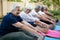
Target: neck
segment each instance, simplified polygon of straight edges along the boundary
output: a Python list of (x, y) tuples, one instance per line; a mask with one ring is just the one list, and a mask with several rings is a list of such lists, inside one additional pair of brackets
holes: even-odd
[(15, 16), (16, 16), (15, 13), (16, 12), (10, 12)]

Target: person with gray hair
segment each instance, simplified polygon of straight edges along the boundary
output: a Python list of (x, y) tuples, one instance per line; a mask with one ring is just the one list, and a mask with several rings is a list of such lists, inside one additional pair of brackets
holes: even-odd
[(45, 6), (41, 8), (41, 11), (45, 13), (49, 18), (53, 18), (54, 20), (52, 21), (56, 20), (54, 21), (58, 22), (58, 18), (49, 12), (48, 13), (48, 8)]
[(33, 29), (29, 26), (32, 26), (30, 25), (26, 22), (19, 16), (20, 10), (20, 6), (18, 4), (14, 4), (10, 7), (12, 8), (11, 11), (12, 12), (10, 12), (6, 15), (4, 16), (0, 27), (0, 37), (1, 35), (0, 40), (41, 40), (39, 37), (41, 36), (39, 35), (37, 30)]

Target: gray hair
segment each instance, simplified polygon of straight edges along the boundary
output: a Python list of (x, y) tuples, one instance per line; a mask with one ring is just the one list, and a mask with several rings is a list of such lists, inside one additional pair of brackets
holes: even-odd
[(24, 11), (28, 10), (26, 9), (32, 10), (32, 9), (31, 5), (27, 5), (27, 7), (26, 5)]
[(17, 7), (22, 7), (20, 6), (22, 5), (18, 4), (15, 3), (11, 5), (10, 10), (11, 11), (15, 9)]
[(36, 5), (35, 8), (36, 9), (41, 9), (41, 6), (40, 5)]

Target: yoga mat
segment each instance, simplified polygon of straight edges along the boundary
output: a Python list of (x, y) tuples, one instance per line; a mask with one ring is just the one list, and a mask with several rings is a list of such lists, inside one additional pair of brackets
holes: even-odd
[[(60, 31), (53, 30), (49, 30), (42, 36), (47, 36), (55, 38), (60, 38)], [(40, 32), (38, 32), (41, 34), (44, 34)]]
[(60, 26), (59, 25), (55, 25), (54, 31), (55, 30), (60, 30)]
[(48, 30), (48, 32), (44, 35), (55, 38), (60, 38), (60, 31), (52, 30)]
[(60, 20), (55, 24), (58, 25), (60, 26)]
[(57, 38), (45, 37), (44, 40), (60, 40), (60, 38)]

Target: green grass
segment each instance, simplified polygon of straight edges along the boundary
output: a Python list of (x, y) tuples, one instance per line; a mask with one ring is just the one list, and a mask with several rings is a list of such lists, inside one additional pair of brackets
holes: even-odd
[(57, 15), (57, 17), (60, 21), (60, 15)]

